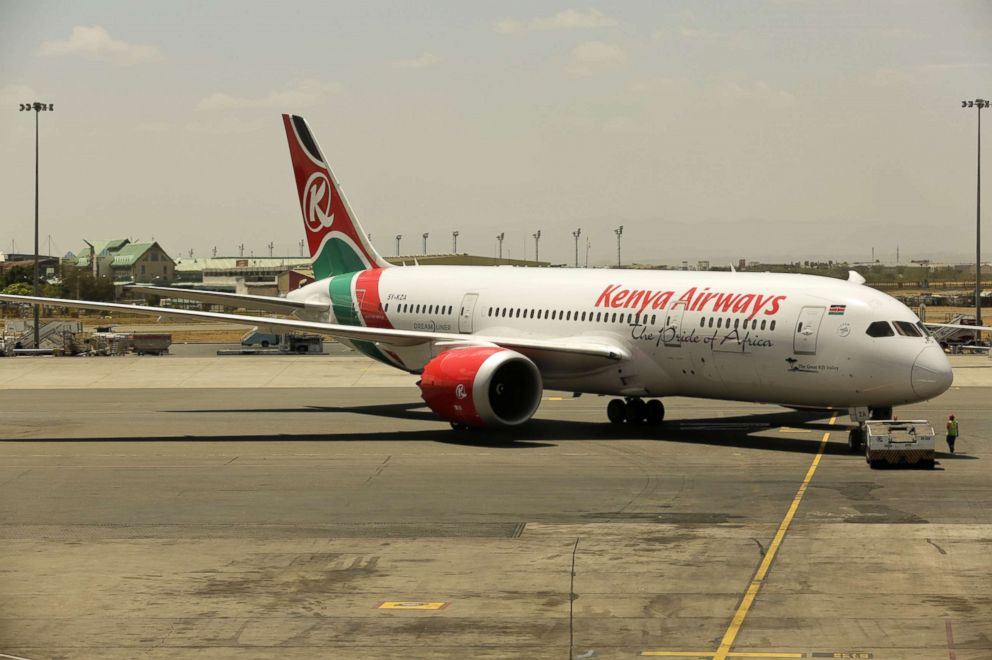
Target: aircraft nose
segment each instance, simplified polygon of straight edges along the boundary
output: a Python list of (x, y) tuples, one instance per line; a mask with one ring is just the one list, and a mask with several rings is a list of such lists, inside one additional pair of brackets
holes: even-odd
[(919, 396), (925, 399), (933, 398), (943, 393), (951, 386), (953, 379), (953, 373), (948, 360), (942, 349), (935, 345), (928, 345), (918, 356), (912, 369), (911, 382), (914, 392)]

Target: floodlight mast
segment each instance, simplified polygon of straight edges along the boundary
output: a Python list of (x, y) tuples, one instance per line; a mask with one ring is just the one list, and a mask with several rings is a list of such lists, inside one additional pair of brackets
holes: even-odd
[(613, 230), (617, 238), (617, 265), (619, 269), (621, 266), (621, 237), (623, 233), (623, 227), (622, 225), (617, 228)]
[(503, 241), (505, 237), (505, 232), (502, 232), (496, 236), (498, 243), (498, 251), (499, 259), (502, 260), (503, 256)]
[(579, 252), (578, 248), (579, 238), (582, 232), (581, 228), (577, 228), (572, 234), (575, 242), (575, 267), (578, 268)]
[(400, 256), (400, 246), (402, 238), (402, 234), (398, 234), (395, 236), (396, 244), (396, 256)]
[[(977, 116), (977, 149), (976, 212), (976, 260), (975, 307), (975, 322), (977, 326), (982, 326), (981, 293), (981, 113), (982, 109), (990, 107), (990, 100), (980, 99), (962, 101), (962, 108), (976, 108)], [(979, 335), (981, 331), (976, 331)]]
[(429, 236), (429, 232), (425, 232), (422, 234), (423, 244), (423, 249), (422, 251), (424, 255), (427, 255), (428, 251), (427, 249), (428, 247), (427, 241)]
[[(39, 262), (39, 115), (41, 111), (54, 111), (54, 104), (48, 103), (33, 102), (20, 104), (20, 111), (34, 111), (36, 116), (35, 147), (35, 207), (34, 230), (34, 248), (33, 281), (32, 290), (35, 297), (39, 296), (40, 279)], [(34, 305), (33, 317), (34, 323), (34, 349), (40, 349), (40, 305)]]
[(453, 248), (452, 251), (453, 254), (457, 254), (457, 240), (460, 232), (456, 230), (457, 231), (452, 231)]
[(540, 229), (532, 235), (535, 241), (535, 262), (539, 262), (539, 243), (542, 233)]

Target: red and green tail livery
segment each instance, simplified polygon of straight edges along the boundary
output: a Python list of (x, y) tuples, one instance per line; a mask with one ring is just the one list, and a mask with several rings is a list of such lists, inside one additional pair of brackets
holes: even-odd
[(317, 279), (353, 272), (386, 267), (387, 263), (375, 251), (355, 217), (321, 152), (305, 120), (300, 116), (284, 114), (283, 119), (287, 137), (314, 274)]

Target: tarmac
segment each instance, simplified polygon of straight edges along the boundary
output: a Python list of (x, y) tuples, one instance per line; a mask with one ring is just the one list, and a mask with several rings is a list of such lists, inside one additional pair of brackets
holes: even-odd
[(662, 427), (614, 427), (605, 422), (606, 398), (547, 392), (536, 419), (515, 437), (488, 432), (455, 432), (422, 405), (414, 378), (356, 356), (11, 358), (0, 365), (0, 658), (632, 658), (820, 657), (975, 660), (992, 658), (992, 491), (987, 460), (992, 460), (992, 360), (954, 355), (955, 386), (938, 400), (897, 409), (900, 418), (928, 418), (938, 427), (951, 411), (962, 421), (957, 455), (947, 454), (940, 439), (937, 469), (871, 469), (846, 447), (846, 419), (753, 404), (670, 398)]

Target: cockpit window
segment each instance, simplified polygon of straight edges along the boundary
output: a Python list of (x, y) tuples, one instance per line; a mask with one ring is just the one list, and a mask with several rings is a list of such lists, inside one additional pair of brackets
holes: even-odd
[(913, 323), (905, 321), (892, 321), (897, 331), (900, 335), (912, 337), (918, 337), (922, 336), (920, 330)]
[(923, 336), (928, 337), (932, 336), (930, 332), (925, 325), (921, 322), (917, 322), (917, 326), (921, 331), (923, 334)]
[(866, 334), (872, 337), (887, 337), (894, 336), (894, 332), (888, 322), (884, 321), (877, 321), (870, 324), (866, 330)]

